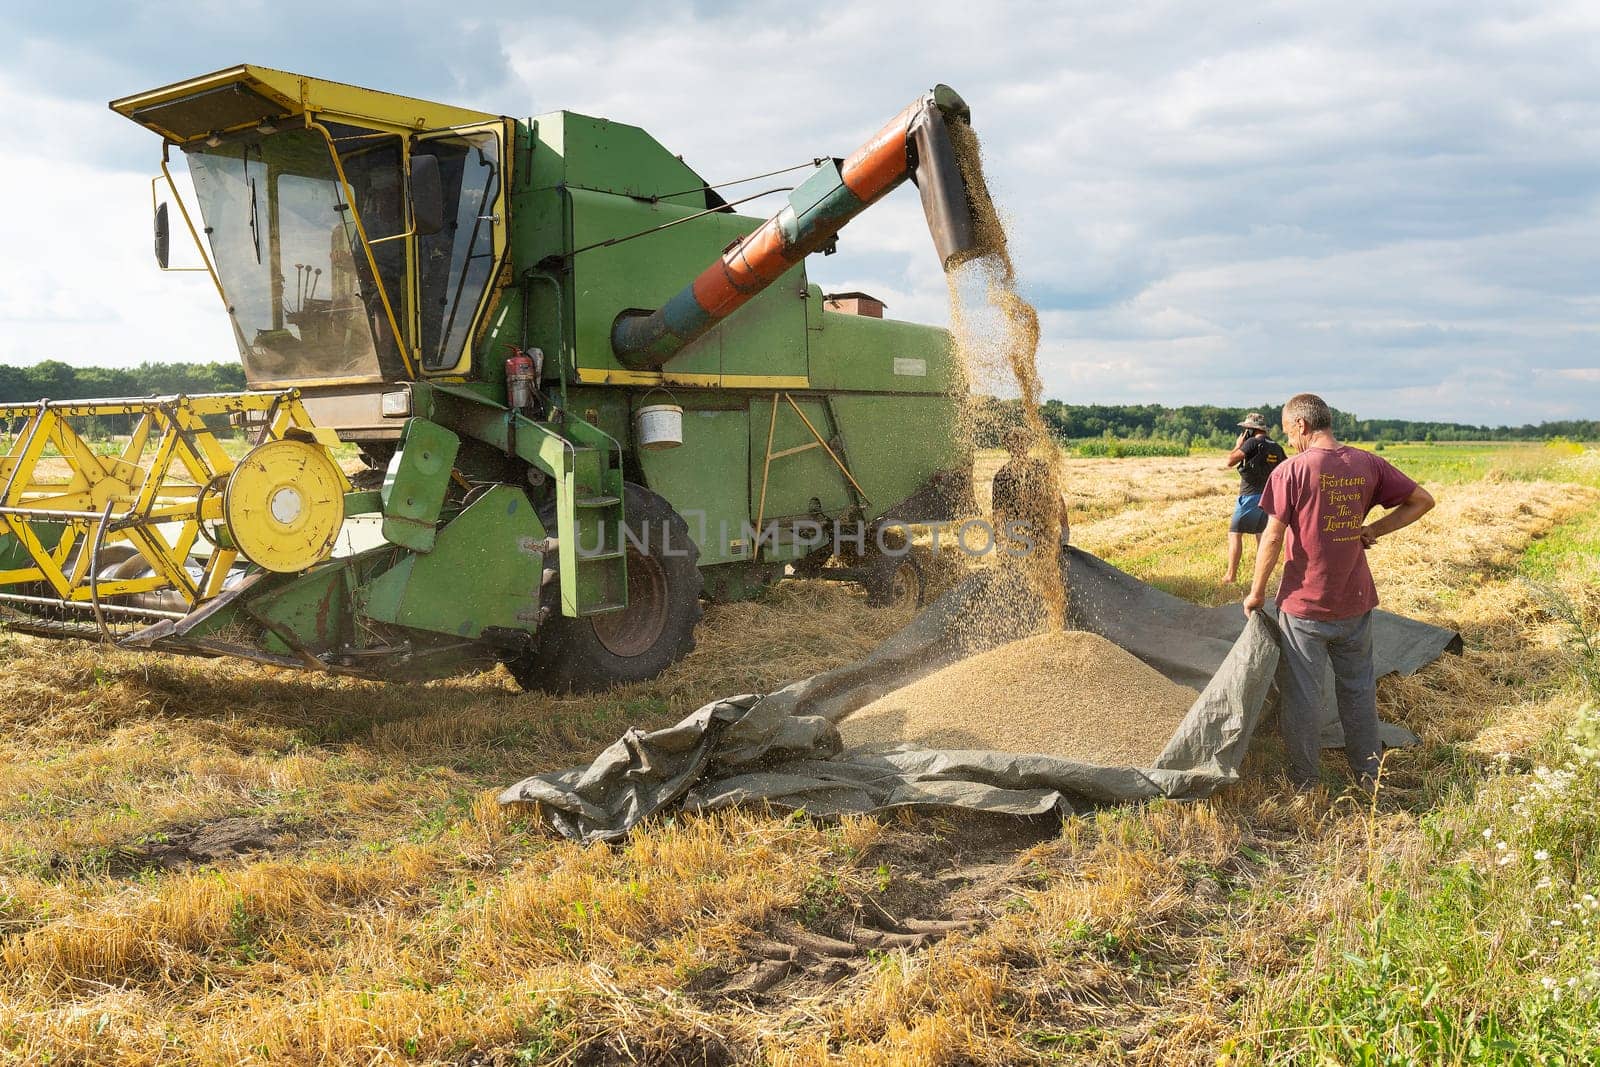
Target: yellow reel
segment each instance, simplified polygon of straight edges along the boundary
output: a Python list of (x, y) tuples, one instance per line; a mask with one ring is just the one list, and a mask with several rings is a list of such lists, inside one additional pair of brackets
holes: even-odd
[(330, 555), (345, 518), (342, 474), (321, 446), (294, 438), (266, 442), (252, 450), (237, 464), (228, 479), (223, 500), (223, 517), (234, 545), (250, 561), (270, 571), (282, 573), (300, 572)]

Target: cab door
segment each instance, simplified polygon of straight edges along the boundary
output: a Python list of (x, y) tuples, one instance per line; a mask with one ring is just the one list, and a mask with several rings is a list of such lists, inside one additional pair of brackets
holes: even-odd
[(487, 307), (506, 251), (506, 190), (509, 182), (504, 161), (507, 123), (499, 121), (424, 134), (411, 143), (411, 158), (429, 154), (437, 160), (443, 204), (443, 225), (434, 233), (416, 235), (415, 332), (422, 376), (462, 376), (469, 372), (472, 360), (471, 341)]

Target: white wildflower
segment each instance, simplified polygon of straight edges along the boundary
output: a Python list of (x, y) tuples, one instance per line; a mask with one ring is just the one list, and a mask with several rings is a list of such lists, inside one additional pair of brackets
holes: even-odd
[(1549, 860), (1550, 856), (1549, 852), (1543, 849), (1535, 850), (1533, 857), (1537, 862), (1544, 862)]

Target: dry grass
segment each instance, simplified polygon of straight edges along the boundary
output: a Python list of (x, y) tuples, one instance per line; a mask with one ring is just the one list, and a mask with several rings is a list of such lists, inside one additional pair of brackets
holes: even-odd
[[(1275, 742), (1264, 736), (1240, 785), (1202, 804), (1159, 803), (1029, 829), (923, 819), (856, 819), (832, 826), (750, 812), (652, 823), (615, 850), (554, 841), (491, 795), (520, 776), (582, 760), (628, 725), (660, 726), (711, 697), (764, 688), (853, 659), (903, 622), (835, 584), (784, 582), (766, 602), (710, 608), (697, 652), (660, 680), (590, 700), (518, 694), (501, 673), (409, 689), (218, 662), (138, 656), (16, 637), (3, 639), (8, 685), (0, 722), (0, 1056), (23, 1063), (849, 1063), (1214, 1062), (1247, 994), (1302, 973), (1319, 933), (1349, 910), (1375, 850), (1402, 870), (1422, 856), (1420, 818), (1442, 796), (1492, 769), (1496, 752), (1529, 752), (1572, 707), (1559, 624), (1518, 578), (1513, 563), (1531, 537), (1593, 511), (1595, 493), (1568, 484), (1451, 486), (1424, 527), (1386, 542), (1373, 557), (1387, 605), (1463, 629), (1469, 653), (1382, 688), (1382, 711), (1420, 731), (1426, 744), (1390, 760), (1392, 790), (1375, 815), (1342, 796), (1294, 802), (1275, 787)], [(1107, 511), (1077, 527), (1077, 541), (1172, 587), (1217, 571), (1231, 487), (1183, 500), (1208, 461), (1068, 461), (1069, 484), (1092, 482)], [(902, 916), (971, 918), (977, 924), (924, 950), (889, 949), (849, 963), (831, 983), (790, 981), (755, 999), (720, 994), (779, 922), (837, 934), (875, 906)], [(166, 868), (145, 863), (155, 848), (218, 819), (263, 827), (265, 852)], [(1111, 466), (1097, 480), (1077, 472), (1093, 462)], [(1210, 581), (1204, 600), (1236, 596)]]
[[(1220, 469), (1223, 458), (1219, 455), (1130, 460), (1062, 457), (1063, 489), (1075, 526), (1150, 503), (1214, 497), (1214, 508), (1222, 508), (1224, 527), (1238, 489), (1238, 473)], [(994, 474), (1007, 458), (1001, 450), (985, 450), (976, 455), (974, 468), (978, 502), (987, 511), (989, 507), (989, 486)]]
[[(1398, 613), (1433, 619), (1448, 616), (1448, 610), (1483, 574), (1502, 571), (1515, 564), (1523, 547), (1533, 538), (1595, 506), (1600, 493), (1586, 486), (1554, 481), (1523, 482), (1509, 485), (1492, 480), (1433, 488), (1440, 505), (1415, 526), (1379, 544), (1369, 556), (1383, 606)], [(1154, 497), (1150, 502), (1098, 520), (1074, 525), (1072, 542), (1152, 583), (1198, 603), (1217, 604), (1243, 598), (1255, 541), (1248, 538), (1238, 586), (1221, 583), (1232, 499)]]

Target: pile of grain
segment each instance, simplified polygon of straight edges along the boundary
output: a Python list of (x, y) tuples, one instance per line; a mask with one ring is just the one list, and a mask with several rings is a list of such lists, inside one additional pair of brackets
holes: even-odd
[(1106, 766), (1148, 767), (1165, 747), (1198, 694), (1174, 683), (1100, 635), (1078, 631), (1056, 631), (1017, 641), (955, 663), (862, 707), (838, 725), (847, 745), (908, 740), (931, 748), (978, 749), (1045, 754)]

